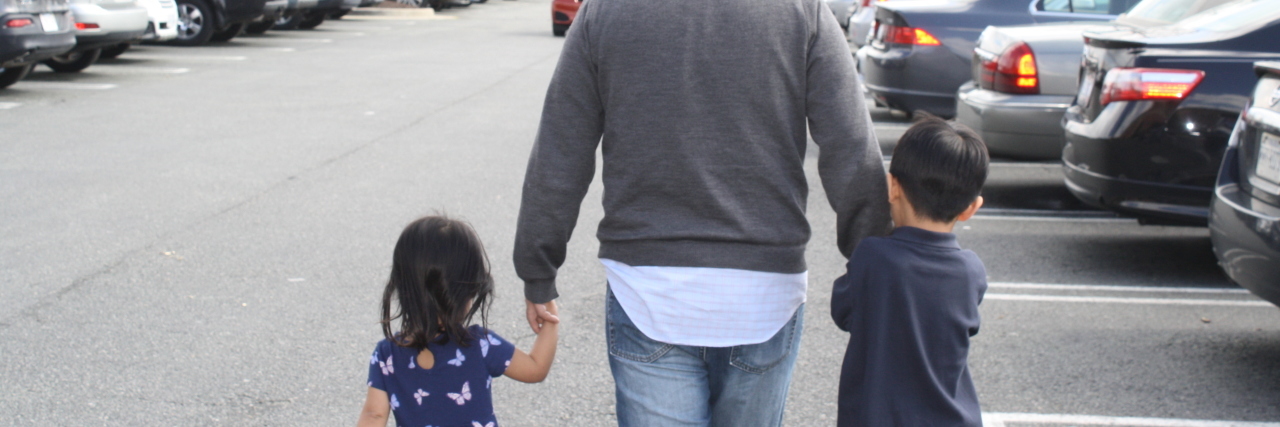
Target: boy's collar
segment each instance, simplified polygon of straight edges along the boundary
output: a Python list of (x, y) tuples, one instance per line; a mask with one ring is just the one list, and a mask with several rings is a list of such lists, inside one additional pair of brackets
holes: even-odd
[(945, 233), (930, 231), (915, 227), (907, 226), (899, 226), (892, 231), (889, 237), (897, 239), (929, 245), (949, 248), (960, 249), (955, 233)]

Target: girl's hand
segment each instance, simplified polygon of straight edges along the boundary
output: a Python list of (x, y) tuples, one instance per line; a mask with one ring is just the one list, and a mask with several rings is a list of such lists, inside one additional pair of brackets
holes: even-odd
[[(503, 374), (518, 381), (529, 383), (543, 382), (549, 372), (554, 359), (558, 337), (558, 309), (553, 301), (543, 304), (537, 304), (527, 301), (531, 326), (535, 326), (535, 331), (539, 333), (529, 353), (526, 353), (517, 348), (512, 356), (511, 363)], [(543, 322), (535, 324), (535, 320), (540, 320)]]
[(559, 323), (558, 311), (553, 300), (543, 304), (538, 304), (526, 299), (526, 311), (527, 319), (532, 330), (536, 334), (540, 334), (544, 324), (548, 323), (555, 324)]

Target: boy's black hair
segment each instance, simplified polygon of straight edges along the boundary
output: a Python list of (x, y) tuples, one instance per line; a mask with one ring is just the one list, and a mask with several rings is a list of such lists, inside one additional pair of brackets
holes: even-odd
[(894, 150), (889, 172), (897, 179), (917, 215), (934, 221), (953, 222), (980, 194), (988, 173), (989, 155), (985, 144), (973, 130), (961, 124), (946, 121), (930, 115), (922, 114), (900, 139)]
[[(479, 239), (472, 228), (466, 223), (441, 216), (429, 216), (413, 221), (403, 230), (394, 250), (392, 270), (383, 294), (381, 323), (384, 335), (389, 341), (401, 346), (422, 349), (430, 342), (443, 343), (453, 341), (466, 347), (472, 339), (466, 327), (475, 314), (480, 313), (482, 326), (487, 323), (487, 312), (494, 289), (486, 255)], [(400, 318), (400, 333), (393, 333), (391, 322)], [(392, 315), (393, 297), (397, 302), (398, 312)]]

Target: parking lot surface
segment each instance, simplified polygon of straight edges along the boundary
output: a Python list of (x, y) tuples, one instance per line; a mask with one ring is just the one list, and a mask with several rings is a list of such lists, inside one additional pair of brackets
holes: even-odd
[[(519, 281), (509, 263), (523, 175), (546, 89), (564, 39), (551, 36), (547, 0), (492, 1), (426, 18), (349, 16), (311, 31), (274, 31), (199, 48), (142, 45), (76, 74), (56, 74), (42, 67), (0, 95), (0, 323), (0, 425), (353, 425), (364, 397), (368, 358), (380, 336), (378, 306), (396, 238), (404, 224), (423, 214), (444, 213), (472, 222), (488, 249), (499, 290), (488, 325), (526, 349), (531, 343)], [(1280, 426), (1280, 310), (1229, 283), (1216, 264), (1206, 228), (1149, 226), (1081, 205), (1064, 189), (1059, 164), (996, 160), (984, 195), (989, 202), (976, 218), (957, 227), (960, 243), (983, 257), (991, 282), (969, 361), (988, 425)], [(594, 229), (602, 216), (598, 178), (586, 199), (560, 280), (562, 327), (559, 355), (548, 381), (535, 385), (495, 380), (495, 409), (504, 426), (615, 425), (603, 330), (604, 272), (595, 257)], [(787, 409), (787, 426), (834, 425), (838, 375), (847, 337), (828, 320), (831, 283), (845, 268), (835, 244), (835, 220), (817, 180), (815, 146), (806, 164), (811, 184), (808, 316)], [(876, 108), (877, 135), (887, 155), (907, 125), (901, 115)]]

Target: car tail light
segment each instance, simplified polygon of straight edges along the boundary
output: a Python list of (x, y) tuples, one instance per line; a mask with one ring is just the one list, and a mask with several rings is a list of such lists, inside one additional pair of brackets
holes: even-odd
[(1168, 69), (1136, 68), (1114, 68), (1107, 73), (1103, 85), (1100, 102), (1103, 105), (1118, 101), (1159, 100), (1181, 100), (1190, 94), (1203, 79), (1205, 72), (1198, 70)]
[(93, 23), (84, 23), (77, 22), (74, 27), (78, 30), (92, 29), (96, 29), (100, 28), (99, 24)]
[(981, 62), (981, 79), (979, 83), (982, 88), (999, 92), (1015, 94), (1040, 94), (1037, 65), (1035, 54), (1027, 44), (1022, 41), (1007, 48), (998, 57), (983, 58)]
[(940, 45), (939, 40), (931, 34), (925, 30), (920, 28), (904, 27), (886, 24), (881, 24), (877, 20), (877, 31), (881, 31), (883, 35), (882, 40), (887, 43), (905, 44), (912, 45)]
[(19, 18), (15, 19), (11, 19), (6, 23), (6, 27), (11, 28), (19, 28), (31, 25), (35, 22), (31, 19), (27, 18)]

